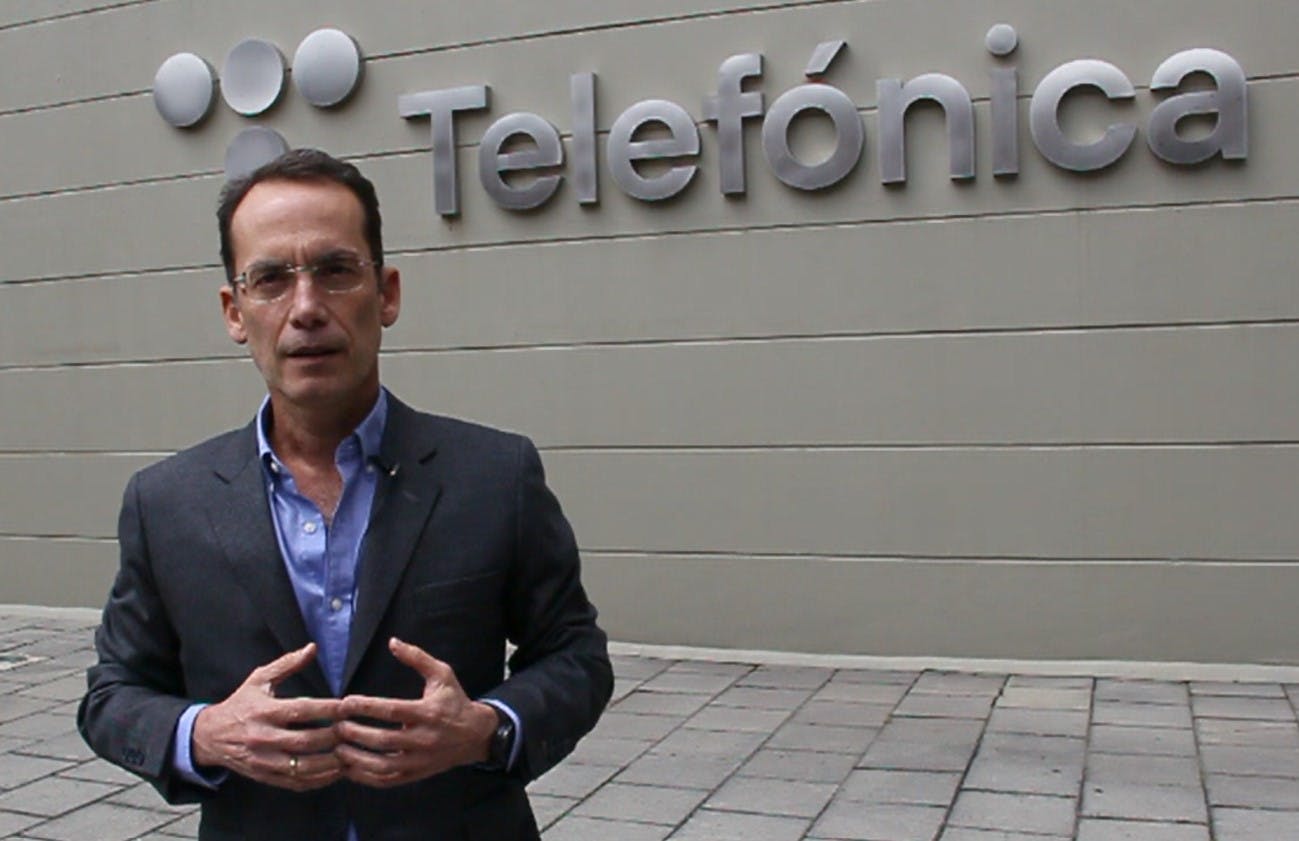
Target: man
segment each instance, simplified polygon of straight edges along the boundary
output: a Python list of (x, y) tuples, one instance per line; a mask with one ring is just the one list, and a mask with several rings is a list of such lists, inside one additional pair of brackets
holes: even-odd
[[(373, 186), (356, 168), (315, 150), (297, 150), (226, 186), (218, 212), (223, 262), (229, 281), (220, 294), (226, 329), (235, 342), (247, 345), (269, 393), (253, 422), (138, 472), (127, 486), (119, 522), (121, 565), (95, 640), (99, 657), (77, 717), (82, 734), (98, 754), (150, 780), (170, 802), (203, 801), (199, 839), (535, 839), (539, 835), (522, 787), (563, 758), (595, 723), (612, 690), (605, 637), (580, 583), (576, 545), (529, 441), (517, 436), (411, 410), (379, 385), (380, 335), (399, 315), (399, 271), (384, 264), (378, 206)], [(505, 678), (505, 640), (516, 646)]]

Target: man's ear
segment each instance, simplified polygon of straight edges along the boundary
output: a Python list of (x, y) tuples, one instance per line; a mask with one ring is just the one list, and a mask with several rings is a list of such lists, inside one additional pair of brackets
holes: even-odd
[(235, 290), (229, 283), (222, 285), (219, 294), (221, 302), (223, 318), (227, 333), (236, 344), (245, 344), (247, 340), (247, 335), (243, 324), (242, 313), (235, 298)]
[(397, 320), (400, 308), (401, 295), (400, 272), (394, 267), (384, 265), (382, 269), (379, 280), (380, 306), (381, 325), (386, 328), (392, 326)]

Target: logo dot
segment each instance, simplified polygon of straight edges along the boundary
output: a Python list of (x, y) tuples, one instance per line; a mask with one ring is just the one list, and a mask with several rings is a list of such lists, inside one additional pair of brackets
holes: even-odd
[(277, 132), (264, 126), (253, 126), (242, 131), (234, 137), (227, 147), (224, 170), (227, 182), (249, 174), (261, 166), (279, 157), (289, 150), (288, 142)]
[(284, 57), (275, 45), (265, 40), (250, 38), (237, 43), (227, 55), (221, 74), (221, 89), (224, 100), (236, 112), (246, 116), (255, 116), (268, 110), (278, 99), (283, 89), (285, 70)]
[(360, 80), (362, 65), (359, 47), (351, 37), (338, 29), (322, 28), (311, 33), (302, 41), (294, 55), (292, 73), (294, 84), (308, 102), (320, 108), (332, 107), (344, 101), (356, 88)]
[(164, 120), (171, 125), (180, 128), (190, 127), (201, 121), (208, 113), (214, 100), (215, 75), (212, 67), (202, 58), (192, 53), (178, 53), (165, 60), (156, 73), (153, 86), (153, 95), (155, 106)]
[(1017, 48), (1018, 42), (1018, 34), (1014, 27), (1008, 24), (996, 24), (989, 29), (986, 35), (985, 41), (987, 49), (996, 56), (1007, 56)]

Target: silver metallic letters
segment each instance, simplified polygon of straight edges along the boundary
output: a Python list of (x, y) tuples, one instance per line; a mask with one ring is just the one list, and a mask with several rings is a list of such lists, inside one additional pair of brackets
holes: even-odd
[[(775, 178), (793, 190), (822, 190), (843, 181), (858, 166), (867, 140), (861, 108), (825, 78), (846, 44), (839, 40), (817, 44), (804, 72), (810, 82), (782, 92), (767, 109), (763, 92), (755, 89), (763, 77), (764, 56), (756, 52), (728, 56), (718, 68), (716, 92), (702, 100), (702, 123), (713, 126), (717, 140), (718, 189), (725, 196), (742, 196), (747, 189), (744, 121), (760, 121), (763, 154)], [(574, 73), (569, 80), (572, 128), (567, 163), (560, 130), (538, 114), (514, 113), (494, 121), (482, 136), (478, 152), (479, 182), (499, 206), (516, 211), (532, 210), (548, 203), (567, 177), (579, 205), (600, 202), (596, 109), (596, 74)], [(1248, 157), (1248, 93), (1246, 73), (1234, 58), (1215, 49), (1196, 48), (1177, 53), (1160, 64), (1151, 81), (1152, 95), (1161, 99), (1150, 114), (1146, 140), (1153, 154), (1169, 164), (1188, 167), (1210, 159), (1243, 160)], [(604, 147), (607, 171), (621, 191), (639, 201), (658, 202), (678, 196), (691, 182), (699, 169), (700, 131), (695, 119), (679, 103), (649, 98), (626, 107), (612, 123)], [(1111, 101), (1132, 100), (1138, 92), (1130, 79), (1115, 65), (1096, 59), (1077, 59), (1053, 68), (1032, 91), (1027, 112), (1033, 146), (1050, 163), (1068, 171), (1091, 172), (1111, 166), (1129, 152), (1139, 128), (1130, 122), (1113, 122), (1095, 142), (1079, 142), (1069, 137), (1060, 121), (1061, 106), (1072, 91), (1095, 87)], [(934, 101), (943, 109), (948, 139), (950, 178), (967, 181), (976, 177), (976, 113), (968, 88), (948, 74), (925, 73), (908, 80), (885, 78), (877, 81), (880, 182), (887, 184), (906, 183), (906, 114), (916, 102)], [(485, 84), (412, 93), (399, 97), (398, 110), (405, 119), (429, 117), (436, 212), (446, 217), (459, 214), (455, 124), (459, 113), (487, 109), (490, 90)], [(1019, 73), (1007, 63), (1019, 44), (1015, 28), (1001, 23), (989, 30), (984, 43), (1000, 65), (989, 69), (991, 170), (1000, 179), (1020, 173)], [(833, 123), (835, 143), (829, 156), (818, 162), (801, 161), (788, 146), (791, 125), (810, 112)], [(1188, 118), (1212, 118), (1212, 132), (1190, 139), (1178, 132), (1179, 123)], [(1212, 78), (1215, 88), (1177, 91), (1193, 73)], [(516, 137), (523, 141), (515, 151), (505, 149)], [(526, 176), (507, 180), (507, 174), (526, 172)]]

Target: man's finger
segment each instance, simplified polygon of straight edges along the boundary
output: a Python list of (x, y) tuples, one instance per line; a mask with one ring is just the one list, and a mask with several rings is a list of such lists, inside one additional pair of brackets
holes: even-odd
[(305, 728), (326, 726), (343, 717), (340, 699), (299, 697), (301, 698), (278, 699), (267, 714), (266, 720), (274, 724), (287, 727)]
[(335, 728), (339, 744), (357, 746), (370, 751), (385, 753), (411, 749), (417, 745), (407, 730), (371, 726), (354, 721), (343, 721)]
[(299, 649), (287, 653), (274, 660), (259, 667), (252, 672), (249, 677), (250, 681), (269, 684), (273, 686), (281, 682), (288, 677), (304, 669), (316, 657), (316, 644), (312, 642)]
[(339, 719), (371, 719), (382, 722), (388, 722), (394, 725), (407, 725), (420, 723), (421, 719), (418, 701), (397, 699), (360, 695), (349, 695), (341, 700), (339, 706)]
[(389, 647), (394, 657), (417, 672), (428, 681), (447, 683), (449, 675), (454, 680), (454, 673), (448, 664), (435, 658), (422, 649), (394, 637), (389, 640)]

